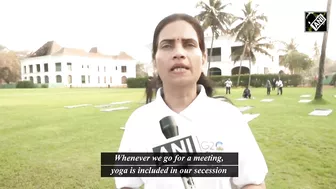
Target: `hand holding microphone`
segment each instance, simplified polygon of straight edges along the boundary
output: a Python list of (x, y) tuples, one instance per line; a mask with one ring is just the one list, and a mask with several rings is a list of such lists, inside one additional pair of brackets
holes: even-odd
[[(173, 118), (174, 117), (168, 116), (160, 120), (160, 124), (162, 132), (166, 138), (167, 139), (174, 137), (179, 135), (178, 127)], [(183, 177), (183, 176), (181, 177), (183, 182), (184, 186), (185, 189), (196, 189), (196, 187), (192, 178), (193, 177)]]

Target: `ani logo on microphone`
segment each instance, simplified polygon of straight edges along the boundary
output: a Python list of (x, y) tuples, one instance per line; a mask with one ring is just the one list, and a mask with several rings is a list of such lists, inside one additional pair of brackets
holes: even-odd
[(327, 12), (305, 12), (305, 32), (326, 32), (327, 30)]
[(153, 152), (156, 153), (195, 153), (196, 151), (195, 145), (193, 140), (191, 136), (187, 136), (189, 137), (182, 138), (159, 146), (153, 148)]

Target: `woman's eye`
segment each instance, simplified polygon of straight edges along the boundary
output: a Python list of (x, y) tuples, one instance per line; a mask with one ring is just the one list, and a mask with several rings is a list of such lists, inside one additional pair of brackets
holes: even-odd
[(165, 44), (160, 47), (162, 48), (170, 48), (172, 46), (169, 44)]
[(196, 45), (192, 43), (187, 43), (187, 47), (196, 47)]

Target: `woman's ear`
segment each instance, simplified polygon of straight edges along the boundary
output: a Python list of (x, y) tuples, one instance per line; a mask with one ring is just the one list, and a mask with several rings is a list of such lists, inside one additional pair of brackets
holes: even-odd
[(204, 52), (202, 58), (202, 66), (204, 66), (204, 65), (207, 61), (207, 54), (208, 53)]
[(156, 75), (157, 71), (157, 65), (155, 60), (152, 61), (153, 65), (153, 71)]

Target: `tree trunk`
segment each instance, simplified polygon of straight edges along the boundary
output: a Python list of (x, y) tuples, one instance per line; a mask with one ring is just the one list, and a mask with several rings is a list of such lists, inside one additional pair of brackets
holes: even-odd
[[(241, 69), (242, 65), (242, 61), (245, 56), (245, 52), (247, 44), (245, 43), (244, 47), (243, 52), (240, 58), (240, 65), (238, 75), (237, 84), (237, 88), (239, 86), (240, 82)], [(250, 71), (251, 73), (251, 70)]]
[(318, 79), (316, 87), (315, 100), (317, 100), (322, 99), (323, 93), (322, 95), (323, 86), (324, 70), (326, 51), (326, 49), (328, 37), (328, 33), (330, 22), (330, 14), (331, 4), (331, 0), (328, 0), (327, 9), (327, 32), (324, 32), (323, 40), (322, 44), (320, 60), (319, 64), (319, 68)]
[(212, 33), (212, 39), (210, 52), (208, 66), (207, 71), (207, 75), (209, 78), (210, 74), (210, 64), (212, 60), (212, 57), (213, 45), (215, 34), (214, 30)]
[(250, 68), (249, 77), (248, 84), (248, 88), (250, 88), (251, 78), (251, 54), (249, 53), (250, 54), (249, 57), (249, 70)]

